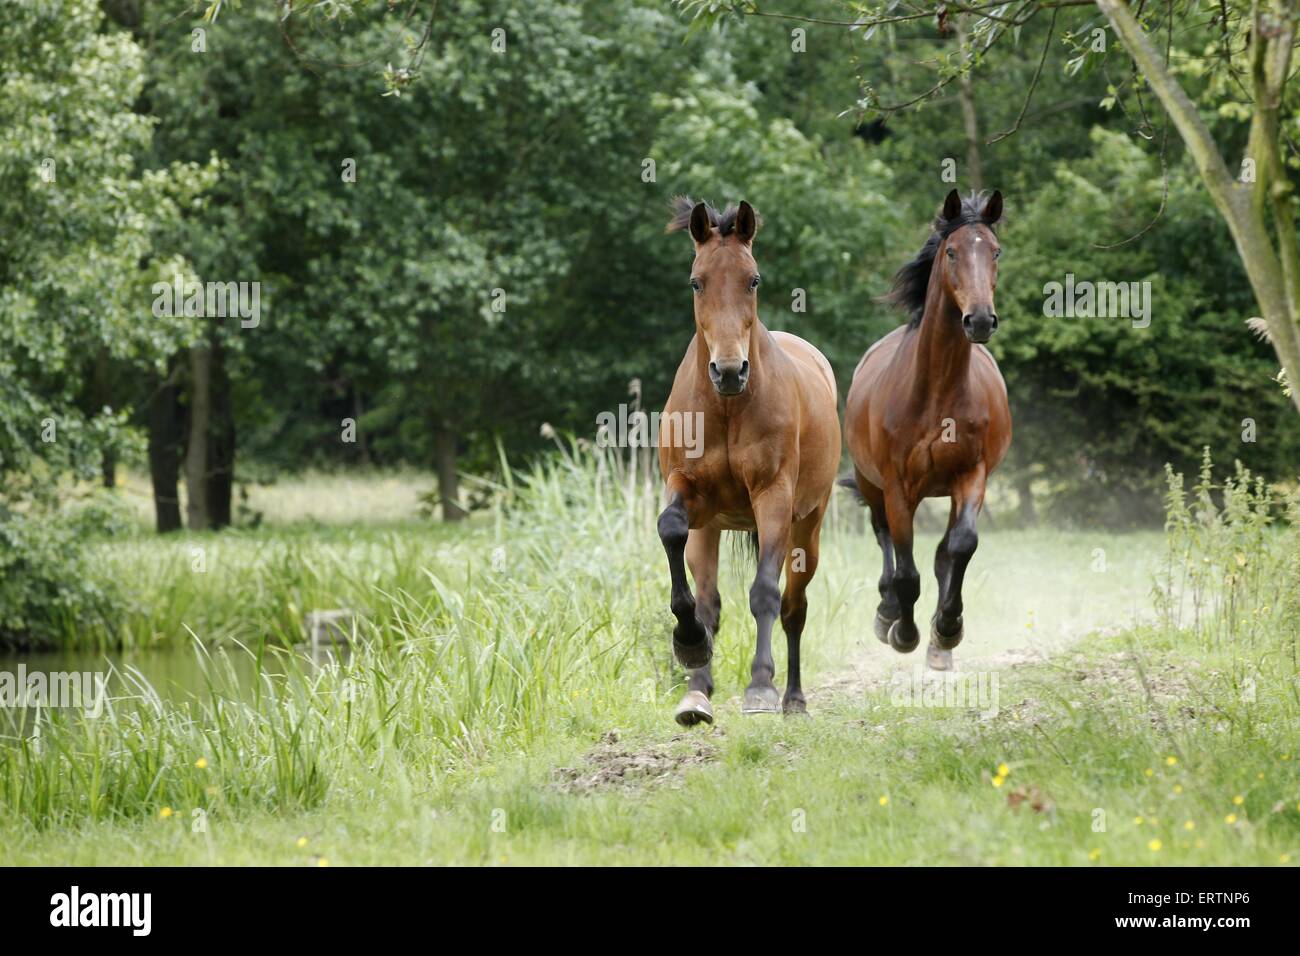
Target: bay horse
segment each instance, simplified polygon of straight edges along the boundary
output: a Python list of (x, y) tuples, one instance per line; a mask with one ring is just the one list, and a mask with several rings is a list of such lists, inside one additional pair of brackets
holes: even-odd
[(978, 543), (976, 522), (983, 505), (986, 481), (1003, 458), (1011, 442), (1011, 419), (1005, 382), (986, 344), (999, 325), (994, 303), (1000, 247), (994, 228), (1002, 213), (1002, 193), (962, 198), (954, 188), (948, 195), (930, 236), (917, 256), (896, 273), (887, 301), (910, 311), (910, 321), (872, 344), (857, 366), (847, 398), (844, 430), (855, 471), (840, 483), (856, 490), (870, 510), (872, 527), (883, 554), (883, 571), (878, 586), (881, 598), (875, 617), (875, 636), (901, 653), (912, 652), (920, 640), (912, 612), (920, 591), (920, 577), (913, 559), (913, 516), (923, 497), (951, 497), (947, 530), (937, 548), (934, 568), (939, 587), (938, 605), (932, 620), (927, 662), (935, 671), (952, 669), (952, 651), (964, 637), (962, 594), (963, 577)]
[[(695, 332), (681, 362), (661, 420), (659, 459), (667, 503), (656, 525), (670, 565), (675, 657), (689, 670), (688, 688), (674, 715), (683, 726), (712, 721), (710, 664), (722, 606), (717, 581), (719, 544), (723, 530), (749, 532), (757, 541), (757, 567), (748, 604), (757, 624), (756, 648), (743, 704), (744, 713), (807, 712), (800, 682), (799, 649), (807, 611), (806, 589), (817, 569), (820, 528), (834, 484), (840, 453), (836, 385), (830, 365), (816, 348), (790, 333), (767, 330), (758, 317), (757, 294), (760, 278), (751, 243), (761, 222), (753, 207), (743, 201), (721, 213), (704, 203), (677, 196), (667, 231), (688, 230), (695, 247), (690, 282), (693, 291)], [(788, 681), (783, 699), (775, 687), (770, 633), (778, 612), (788, 640)], [(673, 438), (673, 421), (694, 414), (700, 441), (693, 451)], [(698, 593), (693, 595), (685, 573), (688, 565)], [(783, 595), (779, 587), (783, 566), (787, 577)]]

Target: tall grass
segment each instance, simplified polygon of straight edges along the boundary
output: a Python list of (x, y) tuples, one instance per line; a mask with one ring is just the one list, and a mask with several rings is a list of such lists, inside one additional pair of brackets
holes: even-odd
[[(344, 780), (351, 789), (379, 786), (416, 791), (501, 743), (524, 745), (563, 718), (559, 694), (658, 694), (671, 679), (657, 588), (662, 555), (652, 529), (656, 493), (611, 453), (576, 447), (503, 483), (492, 517), (459, 530), (455, 543), (441, 530), (412, 533), (339, 530), (313, 546), (292, 535), (196, 536), (171, 543), (129, 542), (101, 546), (96, 559), (103, 574), (137, 581), (136, 605), (122, 623), (124, 642), (136, 646), (176, 641), (181, 627), (205, 676), (206, 690), (189, 700), (164, 700), (138, 673), (115, 671), (109, 685), (118, 692), (104, 715), (94, 719), (76, 710), (0, 711), (0, 808), (46, 827), (71, 818), (112, 819), (182, 808), (315, 806)], [(290, 647), (302, 638), (298, 622), (304, 609), (344, 604), (362, 611), (356, 652), (317, 666)], [(239, 685), (234, 655), (254, 658), (255, 692)]]
[(1238, 462), (1233, 473), (1217, 484), (1207, 448), (1195, 485), (1187, 492), (1183, 476), (1166, 467), (1165, 558), (1153, 592), (1160, 621), (1166, 627), (1189, 631), (1207, 649), (1254, 645), (1261, 636), (1291, 629), (1295, 619), (1288, 606), (1297, 592), (1295, 557), (1300, 540), (1300, 493), (1281, 501), (1263, 478), (1253, 475)]

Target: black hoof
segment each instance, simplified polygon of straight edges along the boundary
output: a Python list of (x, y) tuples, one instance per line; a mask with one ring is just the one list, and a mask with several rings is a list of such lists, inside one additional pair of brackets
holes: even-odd
[(898, 619), (890, 619), (883, 616), (878, 609), (875, 616), (874, 623), (875, 635), (880, 642), (886, 644), (890, 644), (889, 635), (890, 626)]
[(696, 669), (708, 666), (712, 658), (712, 635), (701, 625), (696, 623), (697, 633), (703, 638), (685, 642), (681, 641), (683, 627), (680, 623), (674, 631), (673, 642), (673, 649), (676, 657), (681, 665), (689, 669)]
[(749, 714), (776, 713), (781, 712), (781, 696), (775, 687), (770, 685), (761, 685), (759, 686), (751, 686), (745, 689), (742, 706), (742, 713)]
[(932, 643), (942, 650), (952, 650), (960, 644), (964, 636), (964, 624), (962, 618), (958, 617), (956, 632), (951, 635), (946, 635), (941, 632), (938, 626), (938, 614), (932, 618), (932, 630), (931, 637)]
[(909, 637), (903, 631), (903, 622), (899, 620), (892, 623), (888, 632), (888, 642), (898, 653), (909, 653), (916, 649), (919, 643), (919, 632), (914, 625), (905, 625), (911, 632)]
[(787, 716), (807, 716), (806, 702), (802, 694), (795, 696), (788, 695), (783, 699), (782, 708), (783, 714)]

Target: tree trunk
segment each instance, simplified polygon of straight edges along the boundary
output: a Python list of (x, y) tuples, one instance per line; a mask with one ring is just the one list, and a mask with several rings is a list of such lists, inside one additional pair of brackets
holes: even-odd
[[(1288, 196), (1291, 186), (1281, 165), (1277, 123), (1282, 91), (1288, 75), (1295, 26), (1283, 15), (1274, 27), (1267, 27), (1262, 3), (1253, 4), (1251, 39), (1252, 120), (1247, 155), (1256, 160), (1256, 181), (1252, 184), (1238, 182), (1230, 172), (1193, 102), (1172, 75), (1124, 0), (1095, 0), (1161, 103), (1187, 147), (1210, 197), (1228, 226), (1269, 332), (1269, 338), (1287, 375), (1294, 404), (1300, 409), (1300, 296), (1300, 260)], [(1266, 223), (1266, 208), (1273, 206), (1278, 240), (1275, 248)]]
[[(973, 87), (972, 70), (965, 70), (959, 77), (959, 98), (962, 110), (964, 131), (967, 144), (968, 179), (973, 189), (977, 192), (984, 190), (977, 115)], [(966, 28), (966, 16), (962, 15), (956, 18), (956, 32), (959, 44), (964, 56), (973, 56)]]
[(436, 466), (440, 499), (444, 521), (451, 522), (460, 520), (466, 516), (465, 510), (460, 506), (458, 497), (457, 452), (457, 434), (451, 426), (441, 425), (436, 428), (435, 437)]
[(203, 530), (209, 527), (208, 488), (208, 448), (211, 411), (211, 389), (210, 384), (211, 354), (205, 344), (189, 348), (190, 384), (190, 401), (189, 430), (185, 460), (187, 495), (187, 525), (192, 530)]
[(211, 350), (210, 375), (210, 415), (208, 435), (207, 490), (208, 526), (213, 529), (227, 528), (232, 522), (232, 494), (236, 439), (230, 379), (226, 364), (226, 352), (219, 340), (214, 340)]
[(148, 451), (157, 529), (159, 534), (179, 530), (182, 526), (178, 484), (180, 468), (180, 450), (182, 438), (180, 424), (179, 389), (175, 382), (175, 368), (165, 380), (158, 380), (149, 405), (149, 434)]

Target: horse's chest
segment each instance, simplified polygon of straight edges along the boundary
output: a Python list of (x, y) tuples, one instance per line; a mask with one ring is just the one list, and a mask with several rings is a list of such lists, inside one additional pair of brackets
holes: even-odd
[(690, 466), (691, 476), (698, 488), (706, 488), (719, 514), (726, 515), (738, 520), (743, 516), (752, 521), (751, 495), (754, 490), (765, 486), (774, 479), (785, 456), (783, 450), (768, 439), (747, 434), (742, 430), (734, 429), (724, 432), (720, 430), (710, 435), (704, 443), (703, 454)]
[(941, 492), (953, 476), (962, 474), (974, 468), (981, 460), (984, 437), (988, 427), (988, 416), (971, 415), (954, 409), (951, 414), (938, 413), (926, 417), (905, 445), (907, 449), (903, 470), (910, 484), (916, 484), (919, 492), (929, 494)]

